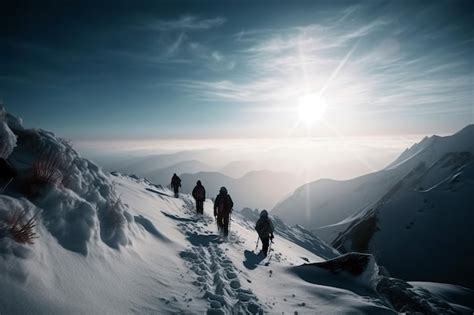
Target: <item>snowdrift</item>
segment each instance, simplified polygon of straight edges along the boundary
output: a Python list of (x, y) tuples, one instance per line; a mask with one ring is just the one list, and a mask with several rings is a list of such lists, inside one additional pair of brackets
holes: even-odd
[[(127, 245), (129, 241), (127, 234), (128, 227), (127, 223), (131, 222), (132, 218), (123, 205), (113, 188), (113, 184), (107, 176), (94, 164), (80, 157), (67, 141), (55, 137), (52, 133), (42, 130), (22, 128), (21, 121), (8, 114), (4, 114), (10, 130), (17, 137), (17, 144), (14, 151), (10, 154), (8, 160), (18, 170), (18, 176), (7, 189), (14, 196), (31, 196), (32, 206), (41, 210), (41, 217), (44, 225), (62, 247), (87, 256), (89, 243), (96, 237), (109, 246), (115, 248)], [(16, 205), (17, 210), (24, 209), (20, 205)], [(98, 235), (94, 234), (99, 231)]]
[(419, 283), (410, 284), (400, 279), (391, 278), (380, 269), (372, 255), (359, 253), (349, 253), (327, 261), (302, 265), (290, 268), (290, 271), (299, 276), (302, 280), (319, 285), (337, 287), (348, 290), (366, 297), (383, 301), (399, 312), (416, 312), (424, 314), (469, 314), (469, 308), (455, 303), (448, 303), (449, 299), (438, 292), (450, 292), (452, 300), (461, 300), (464, 305), (470, 305), (465, 299), (472, 296), (472, 290), (459, 287), (455, 290), (448, 285), (439, 284)]

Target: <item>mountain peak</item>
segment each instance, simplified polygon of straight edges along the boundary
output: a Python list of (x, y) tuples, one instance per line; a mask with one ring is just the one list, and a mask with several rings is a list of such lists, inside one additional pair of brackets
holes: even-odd
[(470, 135), (474, 137), (474, 124), (469, 124), (454, 134), (455, 135)]
[(426, 136), (419, 142), (406, 149), (398, 158), (386, 167), (387, 170), (392, 169), (408, 161), (418, 157), (417, 162), (423, 161), (423, 162), (435, 160), (441, 158), (441, 156), (448, 153), (464, 151), (468, 151), (472, 152), (474, 149), (473, 141), (474, 135), (474, 124), (470, 124), (452, 135), (444, 136), (433, 135), (431, 136)]

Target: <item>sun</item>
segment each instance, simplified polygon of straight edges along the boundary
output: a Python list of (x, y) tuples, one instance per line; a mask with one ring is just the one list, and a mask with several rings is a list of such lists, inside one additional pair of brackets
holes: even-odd
[(317, 94), (305, 94), (298, 99), (298, 112), (300, 121), (304, 122), (307, 126), (311, 126), (317, 121), (322, 121), (324, 118), (326, 112), (327, 104), (321, 96)]

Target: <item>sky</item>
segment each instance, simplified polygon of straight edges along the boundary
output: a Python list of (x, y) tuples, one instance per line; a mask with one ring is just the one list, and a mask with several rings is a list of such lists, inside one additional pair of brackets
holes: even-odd
[(315, 137), (337, 137), (452, 133), (474, 122), (474, 1), (464, 1), (166, 1), (20, 1), (5, 1), (0, 4), (0, 97), (8, 111), (23, 118), (26, 125), (50, 130), (66, 138), (77, 140), (199, 139)]

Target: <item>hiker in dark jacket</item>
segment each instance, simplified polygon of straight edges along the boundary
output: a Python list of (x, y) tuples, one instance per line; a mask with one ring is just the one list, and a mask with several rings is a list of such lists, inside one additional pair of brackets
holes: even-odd
[(268, 216), (268, 214), (267, 210), (262, 210), (260, 214), (260, 217), (257, 222), (255, 228), (258, 234), (260, 239), (262, 242), (262, 249), (260, 253), (261, 253), (266, 257), (268, 253), (269, 244), (270, 240), (273, 241), (274, 235), (273, 233), (274, 229), (273, 224), (271, 220)]
[(206, 194), (205, 189), (200, 180), (198, 180), (192, 192), (192, 195), (196, 202), (196, 209), (198, 214), (203, 214), (203, 207), (206, 196)]
[(173, 188), (175, 197), (177, 198), (178, 196), (179, 191), (179, 187), (181, 187), (181, 179), (174, 173), (171, 181), (171, 185)]
[(218, 229), (222, 232), (224, 236), (227, 236), (228, 234), (230, 214), (232, 211), (233, 206), (233, 202), (225, 187), (220, 187), (220, 191), (215, 200), (214, 205), (214, 215), (216, 218)]

